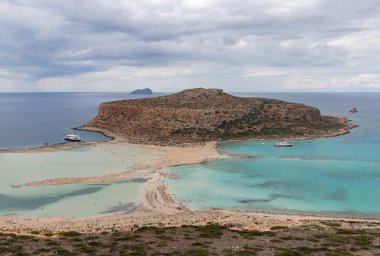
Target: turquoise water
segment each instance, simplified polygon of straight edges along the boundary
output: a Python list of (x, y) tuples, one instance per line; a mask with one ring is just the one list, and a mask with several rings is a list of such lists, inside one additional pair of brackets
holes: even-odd
[(78, 147), (73, 149), (48, 152), (20, 153), (0, 153), (0, 215), (18, 214), (31, 216), (63, 216), (78, 217), (91, 216), (106, 213), (131, 211), (138, 206), (138, 198), (145, 179), (137, 179), (126, 182), (94, 184), (56, 185), (35, 187), (25, 186), (15, 188), (11, 185), (22, 185), (29, 182), (55, 178), (67, 177), (71, 178), (82, 177), (104, 176), (115, 173), (134, 170), (135, 165), (144, 161), (154, 159), (159, 156), (155, 150), (138, 147), (114, 145), (99, 145), (95, 147)]
[[(375, 110), (380, 109), (380, 94), (339, 94), (317, 95), (288, 94), (281, 95), (283, 99), (301, 102), (319, 107), (324, 114), (330, 114), (346, 116), (360, 126), (347, 135), (333, 138), (324, 138), (301, 141), (293, 141), (294, 148), (275, 148), (272, 141), (258, 142), (224, 142), (220, 144), (220, 150), (233, 158), (214, 161), (198, 165), (182, 166), (168, 169), (170, 174), (167, 180), (178, 199), (191, 208), (197, 209), (220, 208), (272, 212), (344, 216), (380, 217), (380, 114)], [(361, 111), (355, 115), (347, 112), (355, 104)]]
[(117, 212), (122, 212), (131, 211), (138, 207), (138, 197), (144, 180), (137, 180), (128, 182), (108, 184), (107, 183), (99, 184), (84, 184), (62, 185), (35, 187), (23, 187), (9, 191), (3, 191), (0, 195), (0, 202), (1, 206), (0, 216), (14, 215), (33, 216), (50, 217), (54, 216), (77, 217), (85, 217)]

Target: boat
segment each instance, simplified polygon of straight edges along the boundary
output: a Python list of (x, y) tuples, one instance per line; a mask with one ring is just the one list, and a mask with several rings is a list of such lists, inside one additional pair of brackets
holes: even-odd
[(280, 141), (282, 142), (278, 142), (274, 144), (274, 146), (279, 147), (291, 147), (294, 145), (286, 141)]
[(348, 112), (353, 113), (357, 113), (358, 111), (356, 107), (354, 107)]
[(73, 134), (65, 134), (64, 139), (68, 141), (75, 141), (73, 142), (77, 141), (81, 141), (81, 139), (79, 135)]

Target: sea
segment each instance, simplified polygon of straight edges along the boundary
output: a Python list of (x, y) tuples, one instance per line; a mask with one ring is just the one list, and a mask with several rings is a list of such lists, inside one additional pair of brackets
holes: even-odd
[[(346, 135), (335, 137), (290, 141), (295, 145), (291, 148), (275, 148), (272, 141), (221, 142), (219, 149), (226, 158), (201, 164), (173, 167), (169, 169), (169, 175), (167, 181), (178, 200), (191, 209), (208, 209), (212, 208), (264, 212), (349, 217), (357, 217), (380, 218), (380, 93), (269, 93), (267, 94), (248, 94), (254, 96), (282, 99), (318, 107), (323, 115), (345, 116), (358, 126)], [(354, 114), (349, 112), (355, 105), (360, 111)]]
[[(0, 93), (0, 148), (14, 148), (35, 147), (40, 146), (46, 143), (52, 144), (65, 143), (63, 138), (66, 133), (75, 132), (71, 129), (81, 126), (96, 116), (98, 109), (100, 103), (115, 100), (148, 97), (163, 95), (164, 94), (146, 95), (134, 95), (127, 93)], [(74, 131), (85, 141), (105, 141), (110, 139), (98, 133), (82, 131)]]
[[(181, 166), (169, 168), (166, 180), (178, 200), (191, 209), (205, 209), (216, 208), (249, 211), (317, 215), (380, 218), (380, 93), (231, 93), (243, 97), (259, 97), (280, 99), (318, 107), (324, 115), (345, 116), (358, 126), (348, 134), (337, 137), (290, 141), (295, 145), (291, 148), (278, 148), (273, 146), (274, 141), (221, 142), (219, 148), (224, 158), (200, 164)], [(24, 155), (0, 153), (0, 215), (11, 215), (15, 214), (45, 216), (69, 216), (76, 217), (91, 216), (116, 211), (132, 210), (137, 207), (136, 203), (144, 181), (140, 180), (123, 183), (105, 184), (86, 184), (51, 186), (29, 189), (25, 188), (17, 189), (9, 188), (10, 180), (16, 184), (18, 176), (22, 182), (27, 175), (46, 175), (49, 171), (54, 173), (55, 177), (66, 177), (73, 165), (67, 165), (64, 160), (71, 159), (75, 165), (80, 165), (87, 175), (95, 166), (98, 174), (107, 174), (110, 170), (104, 166), (114, 166), (119, 169), (120, 160), (105, 151), (99, 152), (94, 149), (85, 148), (76, 150), (88, 155), (83, 158), (74, 151), (55, 153), (47, 163), (42, 154), (35, 154), (31, 160)], [(107, 101), (137, 97), (126, 93), (0, 93), (0, 148), (20, 148), (41, 146), (46, 143), (63, 143), (63, 134), (72, 132), (71, 128), (80, 126), (95, 117), (100, 103)], [(110, 139), (98, 133), (75, 131), (86, 141), (102, 141)], [(347, 112), (354, 106), (360, 111), (354, 114)], [(83, 202), (91, 203), (92, 207), (84, 206)], [(29, 163), (33, 163), (34, 169), (28, 169)], [(38, 164), (39, 159), (48, 164)], [(153, 97), (166, 94), (154, 94)]]

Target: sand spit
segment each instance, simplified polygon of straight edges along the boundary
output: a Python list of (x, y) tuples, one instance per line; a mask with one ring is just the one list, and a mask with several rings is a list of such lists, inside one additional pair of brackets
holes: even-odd
[(92, 146), (99, 145), (103, 143), (110, 143), (108, 142), (73, 142), (71, 143), (64, 143), (49, 145), (37, 147), (30, 148), (10, 149), (0, 149), (0, 153), (38, 153), (51, 152), (63, 150), (67, 150), (79, 147), (88, 146)]
[(29, 182), (24, 185), (26, 186), (40, 186), (53, 185), (72, 184), (95, 183), (118, 182), (127, 180), (140, 179), (148, 179), (152, 177), (154, 170), (140, 170), (138, 171), (130, 171), (117, 173), (105, 176), (99, 177), (88, 177), (66, 178), (59, 178), (49, 179), (38, 181)]
[(165, 169), (161, 169), (155, 173), (153, 177), (144, 185), (144, 190), (141, 194), (140, 201), (141, 206), (142, 204), (141, 212), (147, 213), (151, 212), (157, 214), (157, 213), (166, 215), (169, 214), (174, 214), (178, 213), (182, 211), (189, 211), (186, 207), (182, 206), (178, 201), (176, 201), (175, 197), (171, 191), (169, 186), (164, 182), (165, 174)]
[(161, 169), (167, 167), (182, 165), (191, 164), (202, 163), (210, 160), (219, 158), (220, 154), (217, 149), (217, 142), (208, 142), (204, 144), (197, 144), (189, 146), (178, 147), (170, 146), (166, 146), (144, 145), (144, 146), (149, 148), (158, 149), (161, 153), (159, 159), (143, 163), (135, 167), (141, 169)]
[[(114, 141), (88, 145), (95, 146), (108, 145), (111, 143), (132, 148), (142, 148), (153, 149), (157, 154), (159, 156), (149, 160), (144, 160), (135, 164), (132, 171), (117, 172), (109, 175), (97, 177), (63, 177), (41, 180), (31, 181), (24, 184), (15, 184), (11, 186), (14, 188), (18, 188), (23, 185), (28, 186), (42, 186), (53, 185), (74, 184), (95, 183), (116, 182), (141, 178), (144, 179), (148, 179), (152, 178), (155, 172), (165, 167), (180, 165), (201, 163), (209, 160), (218, 158), (220, 155), (217, 149), (217, 142), (209, 142), (202, 145), (195, 145), (187, 147), (158, 146), (152, 145), (144, 145), (138, 144), (136, 145), (118, 141)], [(55, 151), (57, 147), (47, 148), (37, 148), (33, 150), (28, 150), (25, 152), (41, 152), (40, 149), (44, 152), (50, 152), (49, 150)], [(131, 150), (131, 155), (125, 156), (128, 158), (135, 158), (135, 156)], [(71, 144), (66, 146), (69, 148), (75, 147), (78, 145), (71, 145)], [(60, 148), (64, 146), (61, 144)], [(130, 161), (127, 158), (126, 161)]]

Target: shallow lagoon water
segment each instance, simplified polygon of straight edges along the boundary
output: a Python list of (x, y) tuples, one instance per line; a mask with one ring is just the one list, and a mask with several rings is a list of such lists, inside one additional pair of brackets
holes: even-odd
[(130, 211), (138, 207), (137, 203), (142, 184), (142, 181), (133, 181), (129, 182), (108, 184), (89, 184), (61, 185), (37, 187), (24, 187), (0, 194), (0, 203), (2, 207), (0, 211), (0, 215), (4, 216), (9, 215), (41, 216), (44, 217), (61, 216), (70, 217), (85, 217), (109, 213)]
[(137, 180), (108, 184), (81, 184), (57, 185), (33, 187), (23, 186), (19, 188), (12, 188), (12, 185), (24, 184), (28, 182), (61, 177), (81, 177), (102, 176), (114, 173), (133, 170), (135, 164), (148, 159), (154, 159), (157, 155), (156, 151), (149, 149), (129, 146), (111, 145), (102, 144), (95, 147), (77, 147), (67, 150), (47, 152), (7, 153), (0, 153), (0, 203), (0, 215), (17, 214), (43, 216), (62, 216), (81, 217), (120, 211), (126, 211), (134, 209), (144, 180)]
[[(375, 111), (380, 108), (380, 94), (347, 94), (327, 95), (330, 100), (318, 95), (303, 97), (298, 94), (281, 95), (287, 100), (299, 102), (299, 98), (303, 98), (304, 102), (321, 108), (322, 113), (347, 116), (360, 126), (347, 135), (331, 138), (324, 138), (301, 141), (293, 141), (294, 148), (275, 148), (272, 141), (259, 142), (255, 141), (245, 142), (224, 142), (219, 146), (222, 153), (230, 155), (234, 158), (214, 161), (199, 165), (181, 166), (169, 169), (169, 175), (167, 181), (178, 199), (190, 208), (197, 209), (220, 208), (271, 212), (364, 217), (380, 217), (380, 139), (380, 114)], [(358, 107), (360, 112), (356, 114), (347, 113), (354, 103)], [(247, 156), (250, 158), (242, 158), (238, 156)]]

